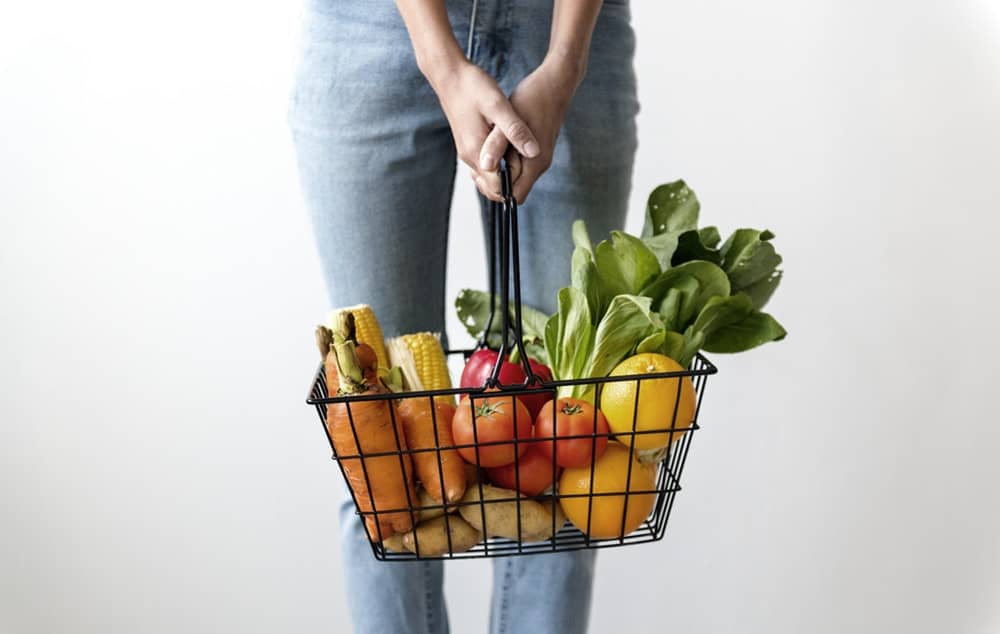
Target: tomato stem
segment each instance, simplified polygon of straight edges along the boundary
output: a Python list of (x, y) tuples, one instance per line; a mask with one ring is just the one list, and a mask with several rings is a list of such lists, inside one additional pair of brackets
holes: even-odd
[(502, 411), (501, 409), (502, 403), (491, 402), (487, 400), (475, 408), (475, 414), (476, 418), (483, 417), (487, 417)]
[(565, 403), (560, 410), (561, 413), (568, 415), (573, 415), (581, 413), (583, 409), (579, 404), (575, 403)]

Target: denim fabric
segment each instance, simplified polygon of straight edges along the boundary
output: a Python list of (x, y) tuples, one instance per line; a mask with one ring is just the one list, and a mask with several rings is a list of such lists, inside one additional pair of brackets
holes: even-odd
[[(456, 166), (454, 143), (437, 98), (417, 68), (406, 30), (393, 2), (386, 0), (310, 0), (305, 13), (301, 54), (289, 114), (305, 201), (311, 216), (331, 306), (370, 303), (387, 334), (443, 330), (448, 299), (445, 295), (446, 242)], [(604, 1), (593, 38), (587, 75), (576, 93), (559, 138), (551, 168), (537, 182), (519, 214), (523, 302), (554, 313), (557, 290), (569, 283), (572, 220), (583, 217), (595, 238), (623, 226), (637, 141), (635, 123), (638, 106), (633, 68), (634, 39), (627, 2)], [(348, 502), (341, 512), (345, 581), (355, 632), (448, 632), (441, 563), (381, 563), (373, 559), (361, 523)], [(513, 633), (572, 633), (586, 631), (594, 563), (593, 550), (496, 560), (490, 630)], [(494, 76), (507, 93), (544, 59), (551, 25), (552, 0), (479, 0), (471, 33), (470, 59)], [(474, 0), (446, 0), (456, 38), (464, 48), (469, 40)], [(461, 195), (475, 195), (471, 182)]]

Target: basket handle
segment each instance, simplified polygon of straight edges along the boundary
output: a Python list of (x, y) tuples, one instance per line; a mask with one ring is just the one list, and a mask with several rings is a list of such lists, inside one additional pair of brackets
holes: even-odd
[[(497, 359), (484, 387), (500, 388), (499, 375), (501, 367), (509, 352), (511, 337), (518, 351), (520, 361), (527, 377), (524, 385), (528, 386), (539, 381), (532, 369), (523, 345), (522, 315), (518, 242), (517, 203), (512, 192), (511, 169), (506, 159), (500, 159), (501, 202), (489, 201), (489, 272), (490, 314), (483, 337), (477, 348), (486, 347), (486, 340), (492, 326), (495, 313), (496, 287), (498, 273), (499, 277), (502, 329), (501, 343)], [(510, 320), (511, 290), (513, 290), (514, 320)]]

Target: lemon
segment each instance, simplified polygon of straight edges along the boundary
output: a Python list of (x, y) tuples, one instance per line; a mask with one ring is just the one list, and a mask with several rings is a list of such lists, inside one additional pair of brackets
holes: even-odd
[[(684, 433), (670, 430), (682, 430), (690, 427), (696, 412), (696, 397), (693, 385), (689, 377), (677, 377), (610, 382), (604, 384), (599, 407), (604, 414), (611, 430), (621, 442), (641, 450), (653, 450), (666, 447), (672, 438), (675, 442)], [(685, 370), (676, 361), (664, 355), (655, 353), (641, 353), (627, 359), (614, 368), (609, 376), (635, 375), (681, 371)], [(658, 433), (632, 434), (633, 430)], [(636, 392), (638, 388), (638, 406), (636, 406)]]

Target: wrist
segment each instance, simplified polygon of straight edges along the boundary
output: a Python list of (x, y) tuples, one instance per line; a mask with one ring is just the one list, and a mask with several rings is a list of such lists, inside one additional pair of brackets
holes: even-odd
[(587, 49), (581, 47), (552, 44), (549, 49), (541, 65), (548, 72), (571, 93), (575, 91), (585, 76), (587, 68)]
[(458, 47), (457, 42), (452, 41), (443, 46), (430, 49), (414, 49), (418, 68), (435, 90), (458, 72), (467, 61), (462, 52)]

